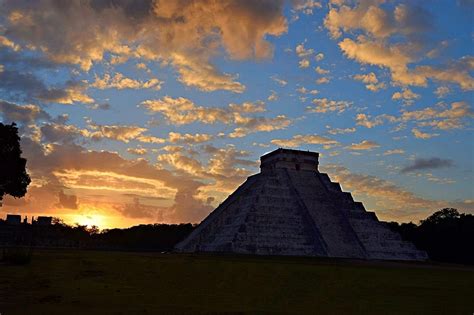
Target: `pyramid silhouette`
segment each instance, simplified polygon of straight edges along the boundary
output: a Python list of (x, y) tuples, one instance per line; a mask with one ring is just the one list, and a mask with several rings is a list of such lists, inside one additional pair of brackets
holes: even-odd
[(402, 240), (400, 235), (390, 230), (385, 223), (379, 221), (374, 212), (367, 212), (362, 203), (354, 201), (350, 193), (342, 191), (339, 184), (331, 181), (328, 175), (318, 171), (318, 153), (314, 152), (284, 149), (278, 149), (261, 157), (261, 172), (251, 176), (233, 193), (200, 223), (190, 235), (176, 246), (176, 251), (187, 252), (225, 252), (262, 255), (288, 255), (337, 257), (367, 259), (412, 260), (424, 260), (428, 258), (424, 251), (417, 250), (413, 244)]

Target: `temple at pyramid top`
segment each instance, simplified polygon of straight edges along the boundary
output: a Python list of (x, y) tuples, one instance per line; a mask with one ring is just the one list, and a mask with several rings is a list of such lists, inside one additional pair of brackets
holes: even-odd
[(199, 224), (190, 235), (176, 246), (176, 251), (187, 252), (226, 252), (259, 255), (288, 255), (399, 260), (422, 260), (427, 259), (426, 253), (416, 249), (412, 243), (402, 240), (400, 235), (390, 230), (385, 222), (380, 222), (374, 212), (366, 211), (362, 203), (354, 201), (351, 194), (343, 191), (337, 182), (332, 182), (328, 175), (318, 171), (319, 154), (314, 152), (284, 149), (280, 148), (261, 157), (261, 172), (251, 176)]
[(319, 153), (313, 152), (279, 148), (269, 153), (264, 155), (260, 158), (261, 162), (260, 168), (262, 173), (264, 172), (271, 171), (276, 168), (283, 168), (295, 170), (307, 170), (316, 171), (318, 167), (319, 161)]

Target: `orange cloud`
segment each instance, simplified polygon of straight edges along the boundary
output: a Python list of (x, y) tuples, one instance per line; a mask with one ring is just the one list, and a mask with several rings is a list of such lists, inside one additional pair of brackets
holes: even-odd
[[(0, 37), (0, 44), (15, 48), (14, 40), (20, 42), (43, 53), (53, 62), (77, 65), (86, 72), (96, 63), (102, 62), (108, 53), (112, 55), (111, 63), (121, 63), (130, 58), (139, 58), (147, 60), (158, 61), (173, 65), (177, 69), (181, 83), (206, 91), (222, 89), (240, 93), (244, 89), (243, 85), (235, 81), (235, 76), (220, 73), (209, 61), (223, 50), (231, 59), (268, 58), (273, 54), (273, 46), (266, 40), (266, 36), (279, 36), (287, 31), (287, 23), (283, 13), (283, 1), (264, 0), (257, 3), (234, 0), (220, 1), (205, 0), (200, 2), (144, 1), (137, 3), (121, 2), (115, 3), (86, 1), (72, 2), (65, 6), (58, 6), (46, 1), (27, 5), (20, 1), (8, 2), (3, 5), (6, 14), (13, 18), (7, 20), (4, 26), (11, 39)], [(115, 76), (109, 84), (122, 86), (125, 82), (114, 84)], [(152, 82), (156, 89), (160, 83)]]
[(312, 102), (315, 106), (316, 107), (309, 106), (306, 108), (308, 112), (321, 113), (334, 112), (341, 113), (343, 112), (352, 105), (352, 102), (344, 101), (338, 101), (330, 100), (326, 98), (322, 98), (318, 99), (313, 99)]
[(317, 135), (296, 135), (289, 139), (275, 139), (271, 140), (271, 143), (281, 147), (299, 147), (305, 144), (320, 144), (334, 146), (340, 144), (337, 141), (329, 138)]
[(160, 90), (163, 82), (155, 78), (151, 79), (147, 81), (142, 81), (125, 77), (122, 73), (116, 73), (113, 77), (106, 73), (103, 78), (99, 78), (96, 74), (95, 81), (89, 86), (99, 89), (108, 89), (112, 88), (121, 90), (122, 89), (149, 89)]
[(351, 145), (347, 147), (347, 148), (351, 150), (356, 150), (358, 151), (363, 150), (372, 150), (372, 149), (380, 147), (381, 146), (377, 143), (373, 141), (368, 140), (364, 140), (359, 143), (354, 143)]

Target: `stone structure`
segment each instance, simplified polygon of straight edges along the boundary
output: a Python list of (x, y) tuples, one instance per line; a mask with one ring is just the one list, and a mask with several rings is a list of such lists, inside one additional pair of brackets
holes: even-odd
[(21, 215), (13, 214), (7, 214), (6, 220), (7, 224), (16, 225), (20, 224), (21, 222)]
[(362, 203), (354, 201), (350, 193), (342, 191), (339, 184), (331, 181), (328, 175), (317, 170), (319, 153), (284, 149), (278, 149), (261, 157), (261, 172), (250, 177), (206, 218), (200, 224), (188, 237), (176, 246), (176, 250), (183, 252), (228, 252), (263, 255), (292, 255), (338, 257), (368, 259), (409, 260), (424, 260), (428, 258), (425, 252), (417, 250), (412, 243), (404, 241), (398, 235), (377, 219), (375, 213), (366, 211)]
[(52, 217), (50, 216), (38, 216), (37, 220), (32, 222), (34, 223), (41, 226), (48, 226), (52, 224)]

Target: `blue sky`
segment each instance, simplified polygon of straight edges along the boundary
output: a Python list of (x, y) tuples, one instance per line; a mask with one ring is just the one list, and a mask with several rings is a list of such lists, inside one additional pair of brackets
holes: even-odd
[(321, 152), (320, 167), (383, 220), (416, 221), (443, 207), (453, 207), (473, 213), (472, 91), (474, 87), (473, 73), (473, 7), (470, 1), (291, 1), (186, 1), (180, 2), (146, 1), (136, 3), (128, 1), (111, 2), (90, 0), (59, 6), (50, 1), (0, 1), (0, 116), (5, 123), (18, 122), (23, 137), (22, 144), (32, 181), (28, 194), (22, 199), (5, 198), (1, 211), (24, 213), (28, 215), (52, 214), (72, 223), (97, 224), (102, 227), (127, 226), (142, 222), (198, 222), (249, 176), (258, 171), (258, 158), (279, 146)]

